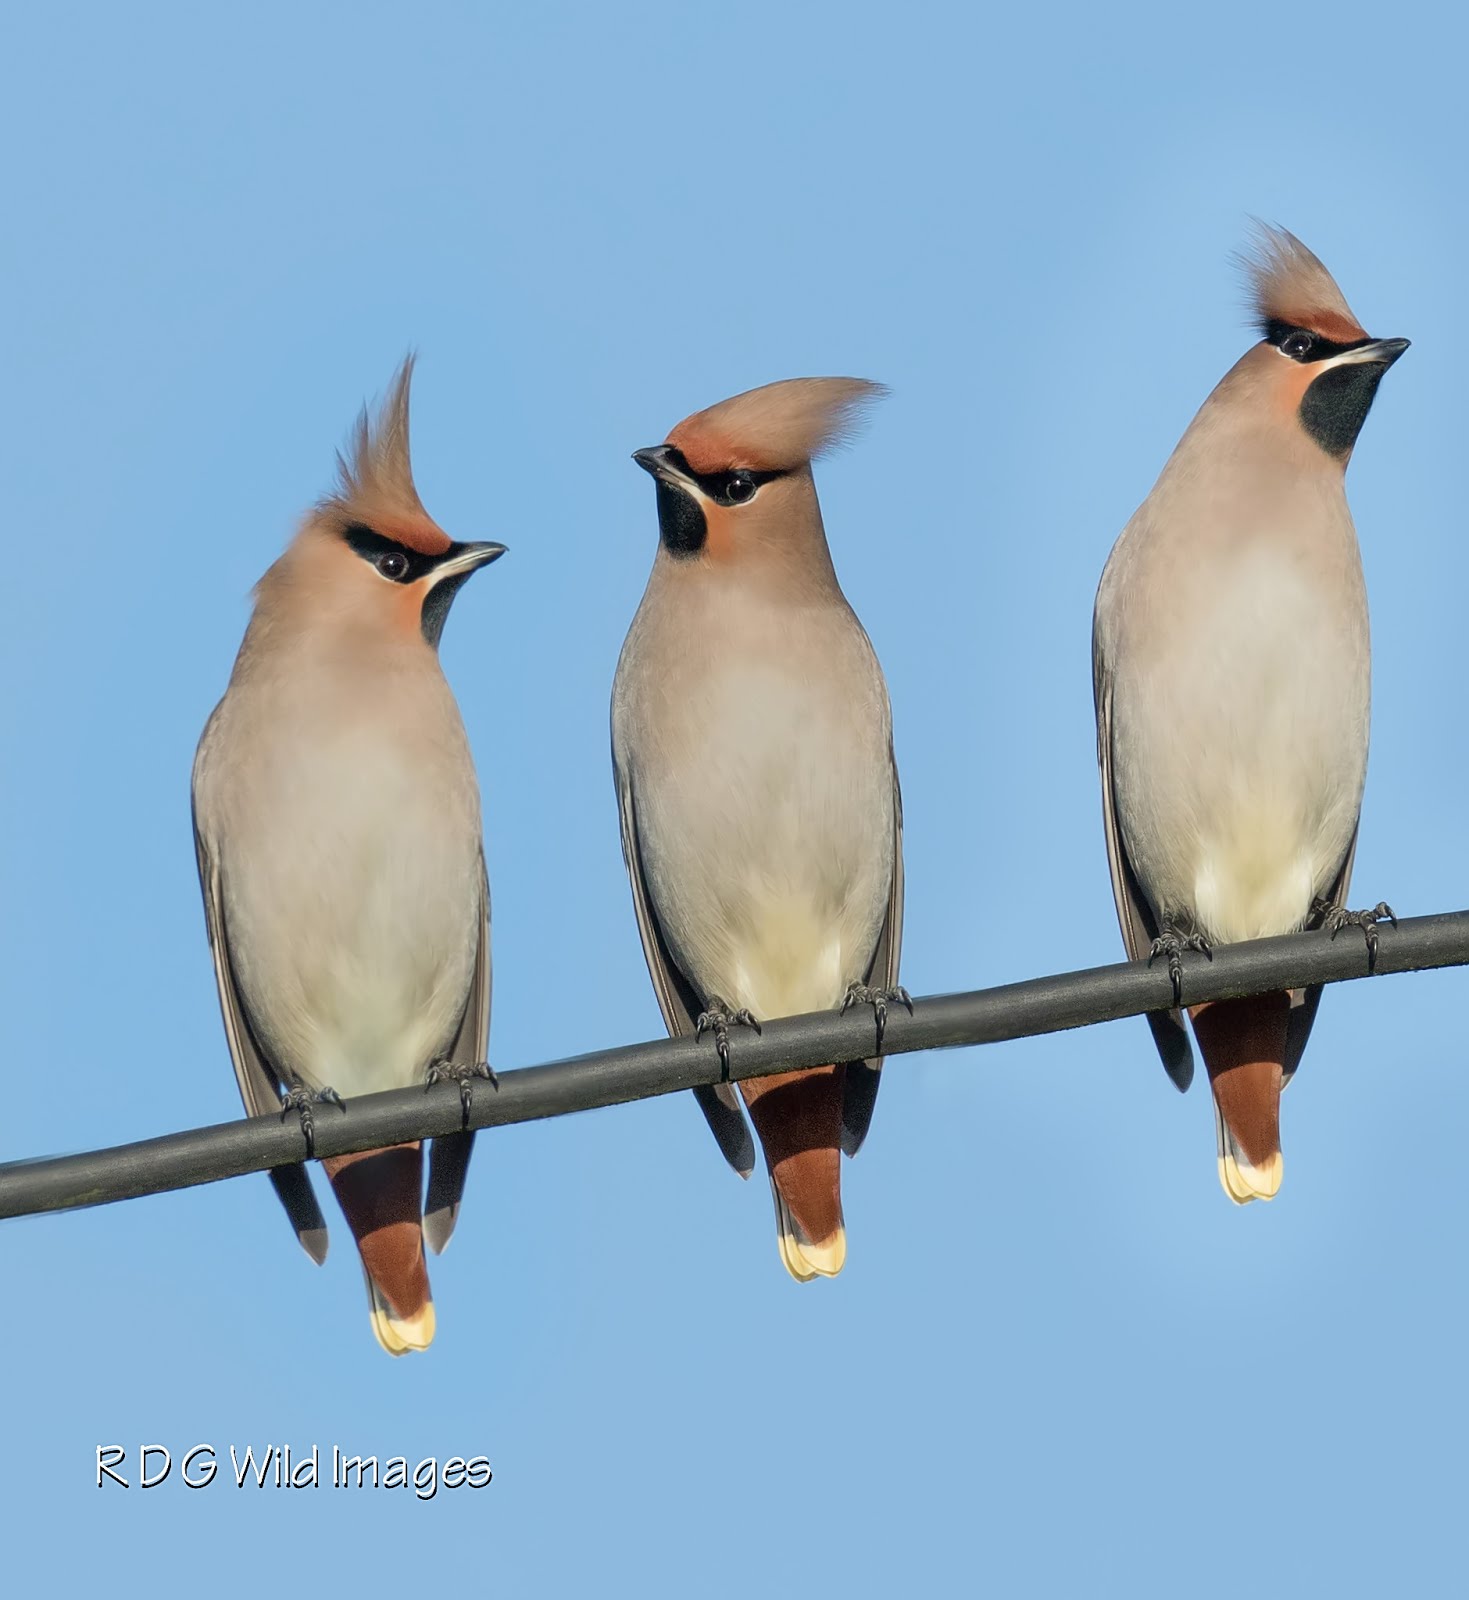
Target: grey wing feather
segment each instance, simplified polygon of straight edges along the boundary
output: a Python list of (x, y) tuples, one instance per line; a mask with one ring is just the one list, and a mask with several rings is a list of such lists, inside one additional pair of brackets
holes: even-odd
[[(1128, 860), (1118, 824), (1112, 769), (1112, 687), (1101, 660), (1101, 653), (1094, 634), (1094, 690), (1098, 736), (1098, 757), (1103, 803), (1106, 844), (1117, 912), (1129, 960), (1139, 960), (1147, 958), (1158, 932), (1157, 922)], [(1147, 1014), (1147, 1019), (1166, 1072), (1180, 1091), (1186, 1091), (1194, 1075), (1193, 1053), (1180, 1009), (1174, 1008)]]
[[(613, 758), (618, 801), (623, 854), (632, 889), (636, 918), (647, 965), (667, 1030), (673, 1037), (694, 1033), (703, 1003), (672, 958), (648, 893), (638, 837), (634, 795), (628, 777)], [(722, 1083), (695, 1088), (693, 1093), (728, 1164), (744, 1179), (754, 1171), (755, 1153), (752, 1135), (733, 1084)]]
[[(886, 915), (865, 981), (875, 987), (891, 989), (897, 986), (901, 946), (904, 900), (903, 815), (901, 791), (895, 760), (893, 766), (893, 873)], [(869, 1131), (879, 1086), (883, 1058), (879, 1056), (865, 1061), (847, 1063), (844, 1084), (842, 1150), (849, 1157), (856, 1155)]]
[[(424, 1238), (435, 1255), (447, 1246), (456, 1224), (474, 1144), (475, 1132), (465, 1131), (433, 1139), (431, 1146), (427, 1195), (423, 1223)], [(457, 1034), (449, 1049), (448, 1060), (457, 1065), (474, 1065), (487, 1062), (492, 987), (490, 894), (482, 848), (479, 859), (481, 906), (479, 938), (470, 993)]]
[[(259, 1048), (241, 1003), (230, 961), (219, 866), (210, 856), (195, 821), (195, 844), (209, 940), (227, 1040), (244, 1106), (251, 1117), (280, 1111), (280, 1077)], [(268, 1175), (304, 1250), (319, 1264), (325, 1261), (328, 1248), (327, 1228), (304, 1163), (271, 1168)]]
[[(1312, 1029), (1321, 998), (1323, 985), (1313, 985), (1289, 991), (1291, 1003), (1283, 1066), (1283, 1082), (1288, 1083), (1299, 1065)], [(1323, 896), (1328, 904), (1345, 905), (1350, 883), (1357, 843), (1357, 833), (1355, 829), (1340, 869)], [(1307, 926), (1320, 926), (1320, 918), (1314, 916)]]

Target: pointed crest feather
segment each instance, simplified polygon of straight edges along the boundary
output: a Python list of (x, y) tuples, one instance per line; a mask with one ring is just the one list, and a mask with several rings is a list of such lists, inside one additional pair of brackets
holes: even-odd
[(779, 381), (737, 395), (684, 419), (670, 432), (667, 442), (681, 451), (695, 472), (708, 473), (743, 467), (759, 470), (790, 470), (803, 465), (847, 439), (858, 424), (863, 406), (887, 394), (883, 385), (855, 378), (804, 378)]
[(1300, 240), (1284, 229), (1254, 220), (1252, 247), (1238, 258), (1249, 278), (1254, 312), (1261, 324), (1276, 320), (1313, 331), (1335, 341), (1349, 343), (1367, 337), (1327, 268)]
[(338, 485), (319, 505), (323, 514), (363, 524), (430, 554), (441, 553), (451, 542), (425, 510), (414, 484), (410, 455), (409, 400), (415, 357), (411, 352), (397, 369), (388, 392), (374, 417), (364, 405), (353, 432), (347, 453), (338, 452)]

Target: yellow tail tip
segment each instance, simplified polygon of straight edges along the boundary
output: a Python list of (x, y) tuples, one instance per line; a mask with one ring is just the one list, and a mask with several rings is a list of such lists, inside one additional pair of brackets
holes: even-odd
[(772, 1174), (771, 1189), (776, 1209), (778, 1250), (783, 1264), (792, 1277), (799, 1282), (808, 1282), (817, 1276), (833, 1277), (840, 1273), (846, 1258), (846, 1239), (844, 1226), (839, 1224), (834, 1233), (819, 1243), (814, 1243), (807, 1238), (796, 1223)]
[(413, 1317), (405, 1318), (394, 1315), (384, 1303), (375, 1303), (370, 1309), (370, 1320), (373, 1332), (380, 1346), (389, 1354), (396, 1357), (415, 1351), (425, 1351), (432, 1343), (436, 1330), (436, 1319), (433, 1303), (430, 1299)]
[(778, 1244), (782, 1262), (792, 1277), (801, 1282), (807, 1282), (818, 1276), (833, 1277), (841, 1272), (846, 1256), (846, 1238), (844, 1228), (839, 1228), (830, 1238), (818, 1244), (802, 1238), (793, 1230), (782, 1229), (778, 1235)]
[(1220, 1182), (1229, 1198), (1237, 1205), (1243, 1205), (1255, 1200), (1272, 1200), (1278, 1194), (1283, 1177), (1283, 1154), (1278, 1151), (1257, 1166), (1240, 1156), (1235, 1148), (1230, 1148), (1218, 1161)]

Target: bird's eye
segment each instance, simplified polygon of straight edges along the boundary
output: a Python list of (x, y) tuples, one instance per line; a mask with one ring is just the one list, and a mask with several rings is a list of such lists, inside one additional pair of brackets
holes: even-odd
[(1303, 359), (1310, 354), (1316, 342), (1311, 334), (1302, 330), (1294, 330), (1280, 344), (1282, 352), (1293, 359)]
[(757, 486), (752, 476), (748, 472), (737, 471), (730, 474), (726, 480), (725, 489), (726, 496), (732, 503), (741, 504), (748, 502), (755, 494)]
[(408, 558), (402, 552), (389, 550), (380, 555), (375, 564), (377, 569), (384, 577), (396, 582), (402, 580), (407, 573), (409, 565)]

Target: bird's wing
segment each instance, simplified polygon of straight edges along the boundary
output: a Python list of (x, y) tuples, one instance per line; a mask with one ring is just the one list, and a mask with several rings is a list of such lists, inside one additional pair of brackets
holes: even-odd
[[(1112, 766), (1112, 681), (1104, 663), (1098, 635), (1094, 629), (1093, 653), (1095, 706), (1098, 736), (1098, 753), (1107, 851), (1117, 912), (1129, 960), (1146, 959), (1159, 932), (1156, 920), (1128, 859), (1118, 821)], [(1194, 1072), (1193, 1054), (1180, 1009), (1175, 1008), (1149, 1013), (1147, 1019), (1166, 1072), (1181, 1092), (1189, 1087)]]
[[(1289, 991), (1291, 1004), (1283, 1067), (1283, 1082), (1288, 1083), (1299, 1065), (1312, 1029), (1322, 994), (1322, 984)], [(1322, 897), (1328, 904), (1344, 906), (1348, 895), (1357, 844), (1357, 830), (1355, 829), (1338, 872)], [(1313, 917), (1306, 926), (1320, 927), (1320, 917)]]
[[(230, 959), (220, 863), (211, 857), (195, 818), (196, 852), (208, 932), (226, 1036), (246, 1113), (254, 1117), (279, 1112), (281, 1078), (259, 1046), (241, 1002)], [(328, 1245), (327, 1228), (304, 1164), (298, 1163), (271, 1168), (268, 1174), (304, 1250), (318, 1263), (325, 1261)]]
[[(900, 782), (890, 746), (889, 751), (893, 783), (893, 873), (885, 918), (865, 981), (872, 986), (890, 990), (897, 987), (901, 945), (904, 901), (903, 816)], [(879, 1086), (883, 1057), (847, 1064), (843, 1093), (842, 1149), (849, 1158), (858, 1152), (869, 1130)]]
[[(475, 1137), (471, 1130), (434, 1138), (431, 1148), (428, 1185), (423, 1222), (425, 1240), (436, 1255), (444, 1251), (456, 1224)], [(452, 1064), (466, 1066), (487, 1063), (492, 987), (490, 894), (482, 847), (479, 854), (480, 914), (478, 943), (470, 992), (461, 1022), (446, 1059)]]
[[(623, 771), (613, 755), (624, 858), (632, 890), (635, 912), (646, 961), (668, 1033), (674, 1036), (693, 1034), (703, 1007), (699, 997), (673, 959), (649, 896), (639, 843), (635, 800), (630, 775)], [(740, 1103), (731, 1083), (696, 1087), (694, 1094), (727, 1162), (742, 1177), (749, 1177), (755, 1165), (754, 1143)]]

